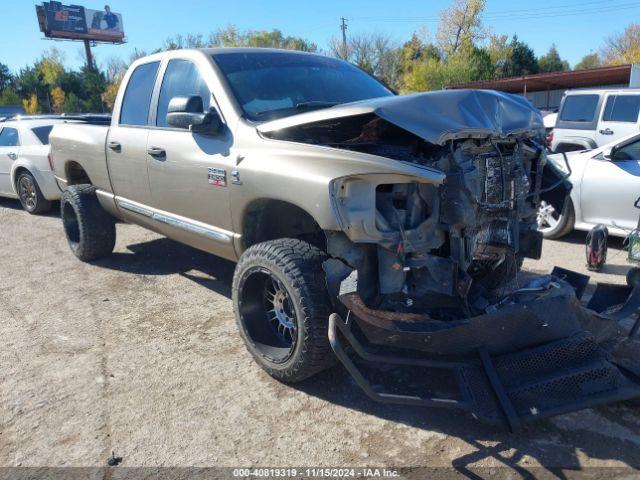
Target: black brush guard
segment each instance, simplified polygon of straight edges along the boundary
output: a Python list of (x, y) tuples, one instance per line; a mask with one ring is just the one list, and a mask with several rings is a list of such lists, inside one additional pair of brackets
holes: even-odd
[[(640, 324), (640, 292), (626, 287), (599, 285), (586, 308), (578, 301), (588, 281), (586, 276), (557, 268), (551, 273), (557, 280), (554, 291), (533, 300), (526, 299), (484, 315), (463, 321), (451, 328), (434, 327), (428, 323), (391, 315), (377, 316), (348, 298), (340, 298), (349, 310), (346, 322), (336, 312), (329, 317), (329, 340), (335, 354), (356, 382), (370, 398), (378, 402), (462, 410), (487, 423), (504, 425), (514, 430), (529, 422), (573, 411), (640, 396), (639, 358), (640, 344), (633, 339)], [(388, 370), (390, 366), (400, 369), (420, 370), (420, 392), (402, 393), (395, 384), (386, 389), (366, 377), (379, 366)], [(630, 326), (624, 327), (621, 322), (635, 320)], [(618, 351), (623, 358), (615, 358)]]

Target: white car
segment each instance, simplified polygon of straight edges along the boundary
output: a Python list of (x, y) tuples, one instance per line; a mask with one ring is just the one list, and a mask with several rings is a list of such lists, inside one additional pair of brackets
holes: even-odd
[(614, 90), (600, 89), (581, 89), (567, 91), (563, 97), (552, 134), (550, 138), (550, 149), (557, 153), (597, 148), (614, 141), (619, 140), (639, 130), (640, 124), (640, 89), (627, 88)]
[[(570, 196), (570, 200), (566, 202), (562, 212), (555, 211), (553, 207), (543, 202), (538, 213), (538, 227), (546, 238), (559, 238), (574, 229), (588, 231), (599, 223), (607, 226), (610, 234), (617, 236), (625, 236), (633, 229), (637, 227), (640, 210), (634, 207), (635, 200), (640, 196), (640, 133), (635, 133), (596, 149), (565, 153), (571, 172), (568, 179), (573, 186)], [(562, 154), (555, 154), (547, 157), (566, 173), (567, 168)]]
[(51, 209), (51, 201), (60, 199), (61, 193), (53, 175), (49, 156), (49, 134), (54, 124), (69, 121), (61, 117), (17, 117), (9, 120), (0, 122), (0, 196), (18, 198), (21, 202), (24, 209), (31, 214), (43, 213)]

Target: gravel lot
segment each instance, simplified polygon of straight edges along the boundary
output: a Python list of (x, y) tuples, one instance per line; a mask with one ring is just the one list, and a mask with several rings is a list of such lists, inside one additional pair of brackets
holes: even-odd
[[(124, 458), (122, 466), (435, 466), (464, 468), (507, 467), (509, 472), (522, 475), (542, 464), (546, 471), (572, 475), (589, 466), (640, 466), (640, 408), (636, 405), (622, 404), (570, 414), (535, 424), (516, 434), (482, 425), (465, 416), (445, 411), (380, 405), (368, 400), (339, 367), (294, 388), (274, 381), (253, 363), (237, 335), (229, 294), (234, 264), (181, 245), (135, 226), (119, 224), (115, 255), (89, 266), (75, 259), (66, 245), (57, 211), (46, 217), (33, 217), (20, 210), (18, 201), (0, 199), (0, 338), (0, 466), (104, 466), (112, 450)], [(526, 269), (549, 271), (554, 264), (584, 272), (584, 234), (574, 233), (567, 240), (546, 242), (542, 262), (526, 261)], [(591, 279), (621, 283), (628, 268), (620, 241), (612, 241), (607, 269)]]

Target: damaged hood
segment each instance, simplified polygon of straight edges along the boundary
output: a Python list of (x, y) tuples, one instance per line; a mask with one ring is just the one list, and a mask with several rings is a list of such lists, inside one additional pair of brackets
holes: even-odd
[(491, 90), (445, 90), (432, 92), (370, 99), (291, 116), (261, 124), (257, 128), (259, 132), (266, 133), (321, 121), (366, 114), (373, 114), (433, 144), (442, 145), (449, 140), (462, 137), (502, 137), (544, 131), (543, 120), (538, 110), (523, 97)]

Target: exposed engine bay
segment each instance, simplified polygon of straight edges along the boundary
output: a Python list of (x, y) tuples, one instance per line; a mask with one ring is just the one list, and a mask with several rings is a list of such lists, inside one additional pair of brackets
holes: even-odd
[(571, 188), (563, 180), (563, 174), (546, 162), (542, 137), (536, 131), (500, 138), (467, 138), (449, 139), (442, 145), (434, 145), (372, 113), (340, 119), (333, 119), (279, 131), (272, 137), (304, 143), (320, 144), (389, 158), (443, 174), (441, 182), (424, 182), (417, 176), (411, 178), (399, 176), (397, 183), (375, 175), (337, 179), (332, 190), (345, 233), (336, 232), (329, 237), (328, 251), (339, 263), (329, 262), (327, 271), (330, 283), (342, 282), (353, 269), (357, 274), (357, 292), (368, 307), (383, 310), (426, 314), (435, 319), (456, 319), (481, 313), (517, 283), (517, 273), (525, 257), (540, 258), (542, 235), (537, 231), (536, 212), (542, 197), (559, 208)]

